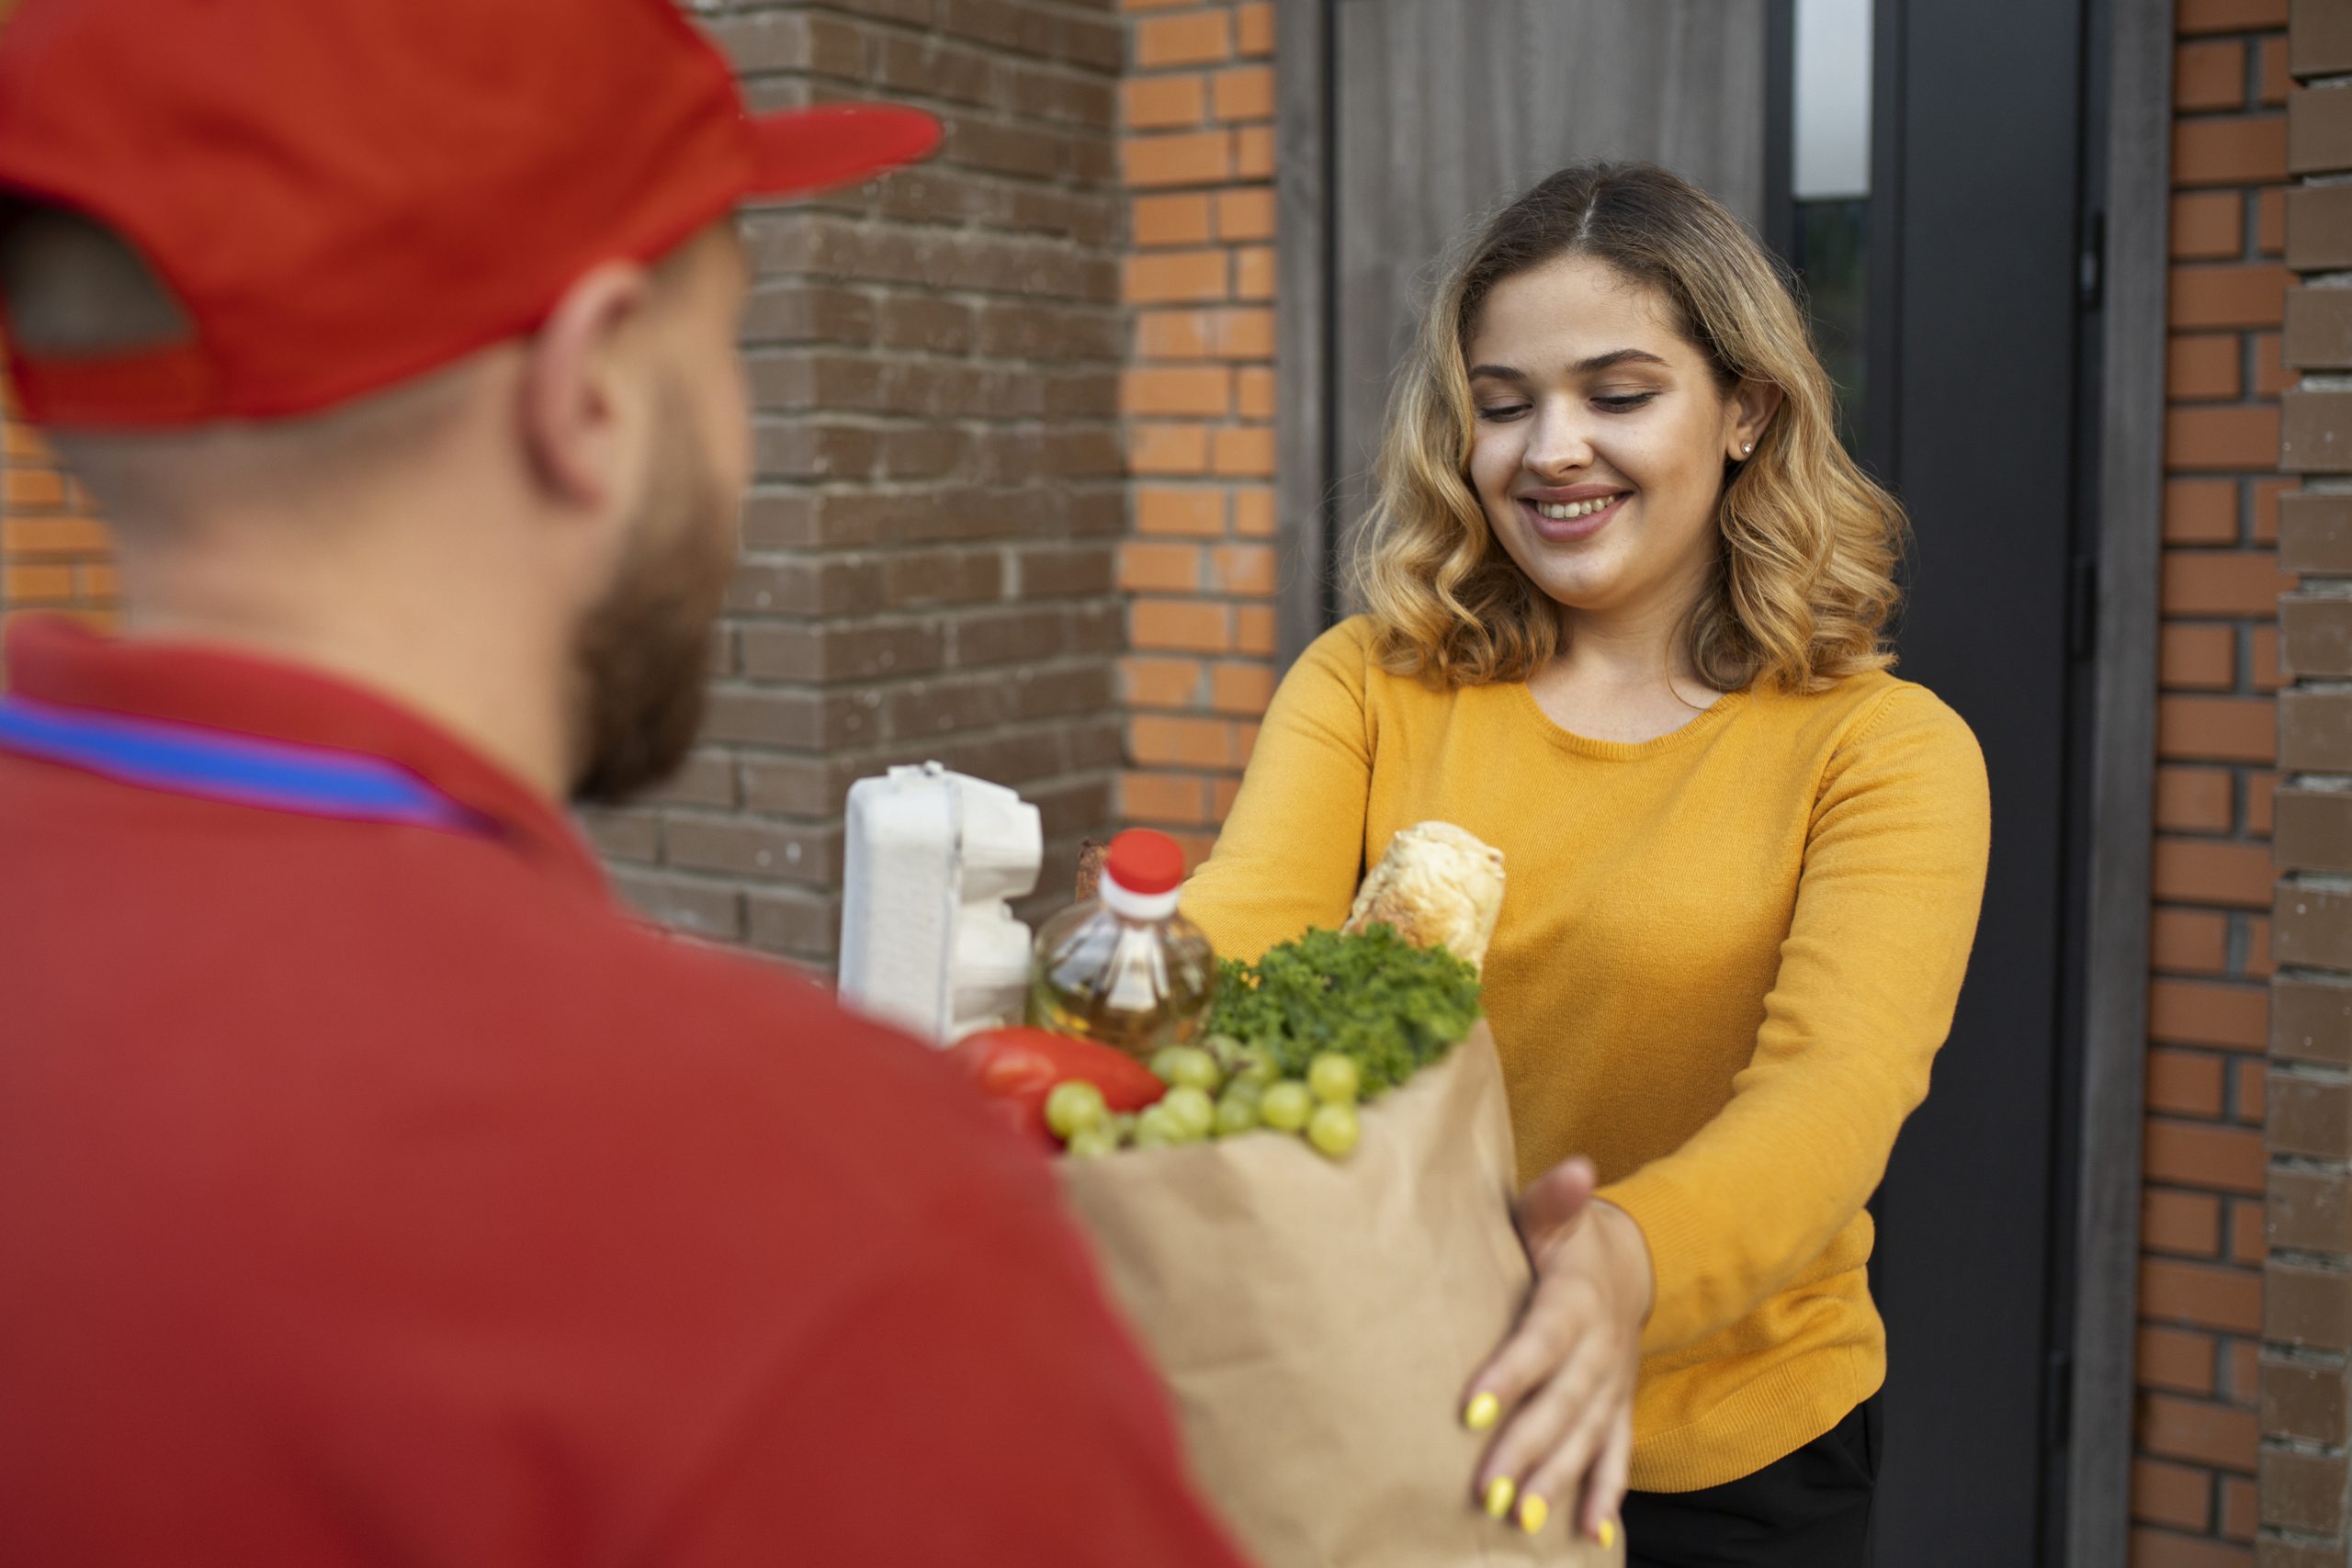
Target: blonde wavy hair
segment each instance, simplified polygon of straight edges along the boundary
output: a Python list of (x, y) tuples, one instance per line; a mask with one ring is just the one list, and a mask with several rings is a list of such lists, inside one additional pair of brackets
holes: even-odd
[(1496, 537), (1468, 477), (1475, 418), (1464, 347), (1487, 296), (1503, 280), (1569, 255), (1591, 256), (1665, 296), (1685, 337), (1705, 356), (1724, 390), (1749, 379), (1779, 388), (1781, 402), (1747, 460), (1729, 465), (1717, 509), (1718, 570), (1687, 626), (1688, 649), (1698, 675), (1717, 691), (1737, 691), (1763, 680), (1803, 693), (1894, 662), (1882, 634), (1900, 598), (1894, 574), (1908, 533), (1901, 505), (1858, 468), (1838, 441), (1833, 389), (1814, 350), (1791, 284), (1747, 229), (1715, 199), (1673, 174), (1644, 164), (1571, 166), (1550, 176), (1498, 213), (1447, 267), (1392, 392), (1385, 440), (1375, 465), (1377, 493), (1352, 570), (1357, 592), (1377, 626), (1375, 655), (1389, 671), (1461, 686), (1528, 679), (1558, 653), (1564, 630), (1558, 606), (1522, 571)]

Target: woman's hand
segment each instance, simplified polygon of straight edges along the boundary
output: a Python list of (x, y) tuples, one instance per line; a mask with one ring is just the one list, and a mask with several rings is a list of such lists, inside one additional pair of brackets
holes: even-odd
[(1645, 1240), (1631, 1215), (1592, 1197), (1596, 1180), (1589, 1162), (1580, 1158), (1566, 1161), (1530, 1186), (1514, 1216), (1534, 1266), (1535, 1281), (1525, 1310), (1511, 1335), (1470, 1384), (1463, 1418), (1476, 1430), (1507, 1417), (1476, 1478), (1476, 1495), (1498, 1519), (1513, 1513), (1529, 1534), (1540, 1529), (1555, 1504), (1580, 1502), (1579, 1532), (1606, 1545), (1614, 1543), (1616, 1516), (1626, 1487), (1632, 1441), (1631, 1415), (1641, 1336), (1652, 1303), (1653, 1275)]

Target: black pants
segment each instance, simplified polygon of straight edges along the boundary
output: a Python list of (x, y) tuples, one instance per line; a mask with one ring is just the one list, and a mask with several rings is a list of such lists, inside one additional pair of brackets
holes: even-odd
[(1824, 1436), (1748, 1476), (1724, 1484), (1687, 1493), (1629, 1493), (1623, 1510), (1631, 1568), (1868, 1568), (1871, 1511), (1882, 1446), (1881, 1399), (1875, 1394)]

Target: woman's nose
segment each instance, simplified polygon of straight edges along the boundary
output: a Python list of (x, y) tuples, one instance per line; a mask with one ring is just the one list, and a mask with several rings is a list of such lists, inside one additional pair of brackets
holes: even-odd
[(1588, 432), (1582, 421), (1563, 411), (1544, 411), (1537, 412), (1521, 461), (1528, 471), (1544, 479), (1589, 466), (1592, 456)]

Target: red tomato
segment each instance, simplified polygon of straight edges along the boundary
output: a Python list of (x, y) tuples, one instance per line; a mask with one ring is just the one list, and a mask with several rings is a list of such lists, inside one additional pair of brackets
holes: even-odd
[(1012, 1108), (1006, 1120), (1052, 1151), (1061, 1146), (1045, 1123), (1044, 1102), (1057, 1084), (1073, 1078), (1091, 1082), (1102, 1091), (1106, 1105), (1114, 1111), (1136, 1111), (1159, 1100), (1166, 1088), (1149, 1070), (1122, 1053), (1095, 1043), (1030, 1027), (1012, 1027), (978, 1032), (958, 1043), (948, 1054), (991, 1100)]

